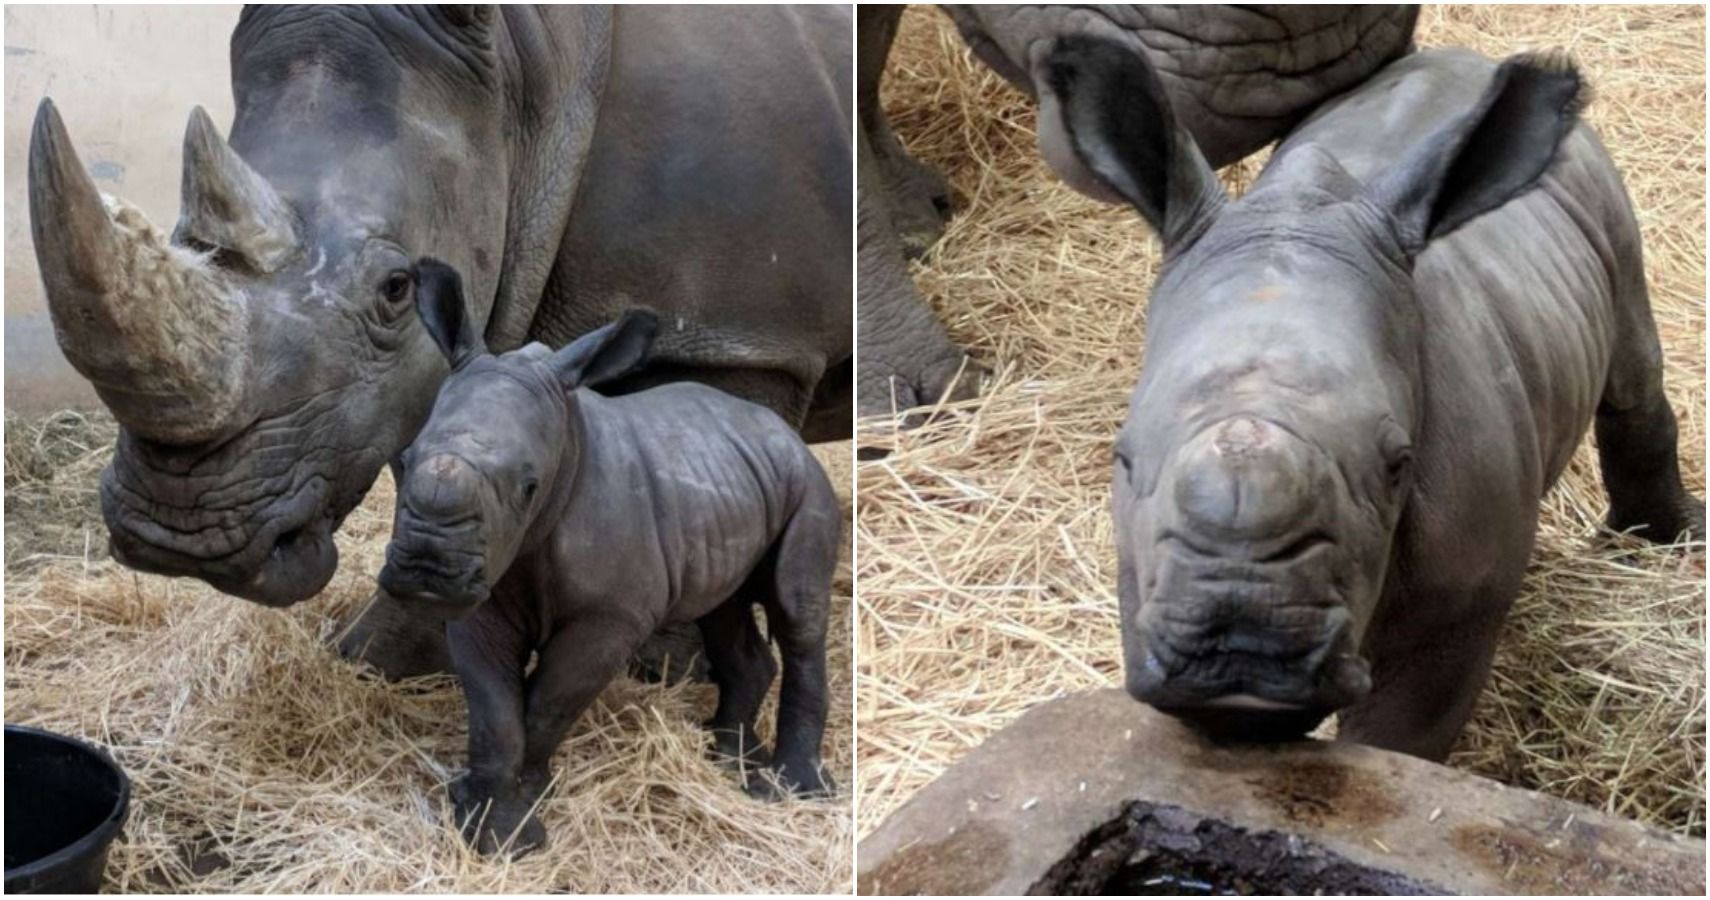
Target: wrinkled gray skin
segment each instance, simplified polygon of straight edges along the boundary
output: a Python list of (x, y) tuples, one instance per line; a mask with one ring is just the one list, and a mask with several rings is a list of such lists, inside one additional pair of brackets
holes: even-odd
[(1125, 46), (1096, 41), (1060, 41), (1046, 63), (1064, 101), (1066, 132), (1080, 164), (1139, 210), (1160, 236), (1167, 257), (1148, 306), (1146, 360), (1115, 447), (1113, 495), (1127, 687), (1138, 698), (1216, 733), (1253, 740), (1297, 736), (1340, 709), (1339, 737), (1439, 760), (1448, 753), (1486, 680), (1500, 627), (1521, 583), (1537, 529), (1539, 499), (1563, 472), (1588, 424), (1594, 421), (1613, 527), (1660, 541), (1703, 533), (1704, 504), (1681, 487), (1674, 419), (1661, 388), (1660, 349), (1648, 304), (1639, 231), (1619, 175), (1592, 130), (1577, 120), (1580, 78), (1563, 59), (1521, 57), (1499, 66), (1465, 49), (1411, 54), (1325, 107), (1288, 137), (1248, 194), (1231, 202), (1189, 135), (1172, 121), (1167, 89)]
[[(423, 618), (445, 619), (453, 659), (470, 707), (469, 770), (450, 790), (467, 838), (487, 853), (514, 835), (518, 852), (542, 844), (545, 830), (529, 810), (551, 780), (550, 759), (567, 731), (647, 637), (665, 623), (698, 623), (719, 689), (719, 704), (711, 722), (719, 756), (752, 765), (749, 789), (756, 794), (826, 792), (819, 751), (826, 713), (825, 641), (829, 592), (837, 559), (841, 517), (833, 487), (795, 431), (772, 411), (702, 385), (679, 382), (616, 398), (589, 390), (641, 366), (659, 323), (646, 313), (632, 313), (553, 352), (538, 342), (499, 356), (488, 355), (465, 320), (455, 273), (428, 259), (418, 267), (421, 315), (455, 362), (424, 428), (406, 452), (392, 539), (380, 580), (385, 590)], [(776, 754), (768, 760), (753, 728), (777, 667), (752, 615), (762, 605), (783, 660)], [(770, 765), (777, 784), (756, 771)]]
[[(1045, 55), (1058, 38), (1076, 35), (1107, 38), (1139, 51), (1157, 68), (1181, 121), (1215, 167), (1236, 161), (1277, 139), (1324, 100), (1350, 88), (1410, 48), (1417, 6), (987, 6), (943, 5), (974, 52), (1001, 75), (1039, 101), (1038, 140), (1045, 159), (1072, 188), (1099, 199), (1118, 200), (1080, 165), (1064, 138), (1059, 98), (1044, 74)], [(898, 408), (976, 394), (983, 369), (970, 365), (973, 378), (958, 382), (950, 377), (964, 357), (908, 281), (904, 254), (919, 256), (939, 235), (950, 210), (950, 191), (942, 178), (906, 153), (890, 128), (878, 100), (879, 82), (903, 6), (860, 7), (857, 100), (862, 133), (871, 147), (873, 178), (861, 175), (858, 321), (863, 358), (857, 410), (864, 416), (890, 411), (893, 378)], [(899, 241), (883, 239), (876, 211), (882, 206)], [(867, 185), (883, 186), (882, 195), (872, 197)]]
[[(200, 578), (226, 592), (275, 607), (307, 600), (327, 584), (338, 562), (332, 534), (425, 418), (447, 366), (408, 305), (408, 263), (420, 253), (439, 254), (467, 274), (472, 316), (495, 350), (539, 340), (556, 347), (644, 303), (665, 323), (648, 365), (606, 389), (620, 393), (679, 378), (702, 381), (773, 409), (812, 441), (848, 436), (852, 375), (849, 319), (850, 13), (833, 7), (709, 9), (701, 7), (280, 7), (246, 8), (231, 40), (235, 116), (228, 144), (198, 109), (186, 134), (182, 214), (169, 244), (132, 210), (110, 218), (50, 101), (43, 100), (32, 137), (29, 177), (34, 241), (61, 346), (124, 427), (101, 491), (114, 557), (135, 569)], [(343, 644), (394, 676), (436, 670), (445, 665), (444, 640), (381, 596)]]

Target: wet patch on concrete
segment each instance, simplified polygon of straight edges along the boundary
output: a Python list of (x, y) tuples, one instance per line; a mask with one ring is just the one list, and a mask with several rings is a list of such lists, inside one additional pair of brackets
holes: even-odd
[(1360, 865), (1318, 843), (1278, 831), (1245, 829), (1174, 805), (1137, 801), (1127, 804), (1121, 817), (1089, 833), (1071, 854), (1056, 864), (1027, 891), (1032, 895), (1210, 895), (1225, 896), (1334, 894), (1341, 895), (1439, 895), (1447, 893), (1442, 887), (1388, 871)]
[(1005, 835), (978, 822), (972, 822), (939, 841), (914, 843), (889, 856), (880, 866), (859, 875), (858, 892), (863, 895), (961, 895), (982, 893), (993, 884), (1008, 863), (1008, 839)]

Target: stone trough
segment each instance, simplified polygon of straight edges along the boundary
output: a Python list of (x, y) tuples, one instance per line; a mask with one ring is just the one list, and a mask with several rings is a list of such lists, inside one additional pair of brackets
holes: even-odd
[(863, 895), (938, 894), (1552, 894), (1705, 895), (1705, 843), (1407, 756), (1350, 744), (1307, 741), (1275, 746), (1217, 746), (1115, 689), (1055, 700), (1031, 710), (916, 795), (860, 844), (857, 892)]

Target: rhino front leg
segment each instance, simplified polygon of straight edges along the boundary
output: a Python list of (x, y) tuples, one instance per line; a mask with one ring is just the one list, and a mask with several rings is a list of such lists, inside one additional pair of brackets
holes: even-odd
[(462, 683), (469, 713), (468, 772), (449, 786), (455, 816), (465, 839), (483, 855), (496, 852), (510, 842), (513, 856), (520, 856), (545, 843), (544, 828), (530, 810), (534, 799), (522, 782), (525, 745), (523, 675), (531, 645), (525, 632), (505, 618), (501, 606), (491, 600), (469, 616), (446, 625), (451, 654)]
[[(858, 249), (857, 344), (860, 350), (857, 390), (858, 413), (864, 417), (977, 396), (984, 372), (956, 345), (910, 281), (906, 262), (884, 209), (867, 193), (858, 194)], [(863, 143), (861, 180), (865, 180), (873, 165)]]
[(443, 620), (410, 609), (378, 588), (366, 607), (346, 625), (337, 642), (339, 654), (347, 660), (367, 662), (389, 680), (452, 672), (453, 666)]
[[(525, 748), (521, 766), (521, 794), (530, 806), (543, 794), (551, 782), (551, 759), (570, 727), (618, 674), (649, 632), (648, 627), (616, 612), (580, 615), (564, 625), (540, 648), (538, 665), (529, 679), (524, 717)], [(538, 820), (530, 814), (529, 821), (538, 830)]]
[(1488, 679), (1502, 625), (1515, 591), (1490, 593), (1489, 602), (1469, 604), (1475, 616), (1445, 627), (1416, 621), (1374, 636), (1367, 648), (1373, 663), (1373, 691), (1352, 707), (1340, 712), (1337, 739), (1404, 753), (1439, 763), (1445, 759), (1463, 730)]
[(921, 256), (938, 239), (951, 212), (951, 188), (942, 176), (907, 153), (890, 127), (879, 99), (880, 83), (904, 8), (900, 5), (858, 6), (858, 37), (857, 106), (861, 133), (875, 156), (874, 180), (860, 179), (858, 190), (865, 194), (877, 189), (879, 195), (876, 199), (890, 209), (892, 223), (905, 253), (912, 258)]

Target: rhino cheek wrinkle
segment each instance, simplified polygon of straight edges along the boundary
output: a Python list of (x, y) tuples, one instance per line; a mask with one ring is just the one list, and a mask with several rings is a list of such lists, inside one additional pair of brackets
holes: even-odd
[(1127, 45), (1085, 37), (1059, 38), (1041, 67), (1057, 90), (1059, 127), (1082, 171), (1131, 203), (1163, 239), (1165, 261), (1148, 304), (1146, 359), (1116, 443), (1112, 485), (1128, 691), (1220, 739), (1295, 739), (1336, 711), (1339, 737), (1441, 760), (1458, 735), (1487, 676), (1498, 632), (1526, 569), (1542, 496), (1565, 467), (1594, 418), (1612, 525), (1658, 540), (1703, 533), (1703, 506), (1680, 483), (1673, 416), (1663, 395), (1636, 224), (1619, 176), (1589, 128), (1579, 123), (1580, 74), (1562, 57), (1527, 55), (1496, 63), (1463, 49), (1413, 52), (1327, 105), (1282, 142), (1250, 191), (1232, 201), (1172, 111), (1161, 77)]
[[(552, 353), (538, 343), (498, 356), (487, 355), (465, 311), (459, 277), (447, 266), (426, 258), (416, 265), (418, 310), (455, 370), (445, 382), (426, 425), (406, 452), (382, 587), (402, 605), (445, 618), (452, 657), (470, 705), (469, 772), (450, 789), (466, 837), (481, 851), (536, 848), (547, 836), (531, 809), (551, 781), (549, 761), (571, 724), (661, 625), (696, 623), (720, 694), (711, 726), (715, 755), (743, 769), (750, 793), (821, 795), (833, 789), (821, 770), (820, 747), (827, 709), (825, 645), (829, 596), (842, 525), (837, 498), (819, 464), (789, 424), (772, 411), (699, 384), (677, 383), (610, 398), (590, 389), (622, 377), (644, 363), (659, 326), (653, 314), (633, 313)], [(783, 660), (776, 747), (769, 755), (756, 738), (755, 719), (778, 668), (752, 614), (762, 606)], [(536, 650), (540, 660), (531, 674), (524, 670)]]

